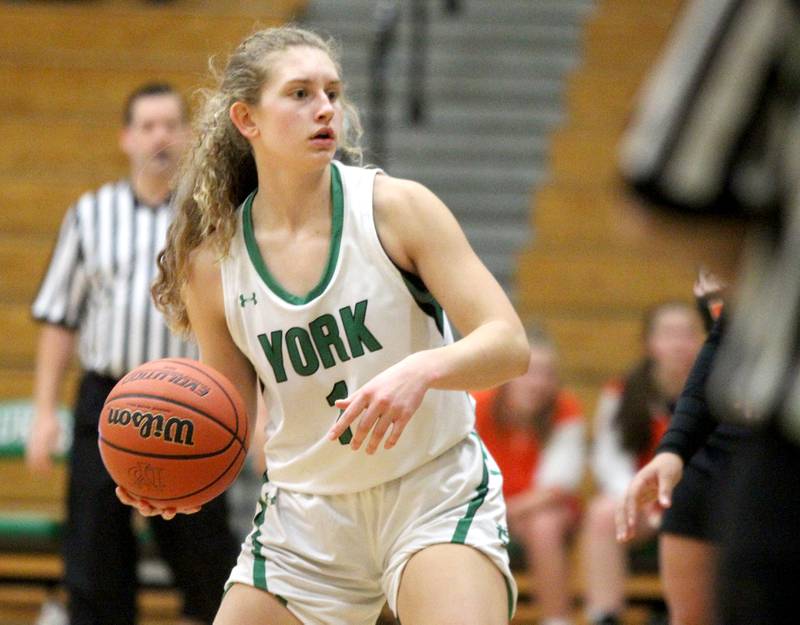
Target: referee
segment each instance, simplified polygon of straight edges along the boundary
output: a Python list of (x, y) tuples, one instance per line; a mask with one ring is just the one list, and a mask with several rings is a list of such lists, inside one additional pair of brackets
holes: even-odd
[[(70, 625), (134, 625), (136, 618), (136, 576), (137, 542), (131, 527), (131, 508), (118, 501), (113, 482), (102, 464), (97, 443), (99, 413), (110, 390), (125, 373), (148, 360), (166, 357), (197, 357), (196, 347), (171, 334), (151, 301), (149, 289), (156, 270), (156, 255), (163, 246), (170, 217), (170, 184), (188, 134), (183, 99), (170, 85), (153, 83), (141, 86), (127, 98), (120, 144), (130, 162), (130, 178), (107, 184), (82, 196), (67, 212), (49, 265), (32, 307), (33, 317), (42, 323), (37, 354), (35, 390), (35, 418), (26, 453), (28, 465), (36, 471), (48, 471), (59, 432), (56, 410), (61, 383), (77, 344), (83, 374), (74, 411), (74, 440), (70, 456), (66, 530), (64, 542), (65, 581), (69, 594)], [(226, 500), (221, 497), (204, 506), (199, 513), (166, 521), (156, 516), (149, 521), (160, 552), (172, 570), (175, 582), (184, 595), (183, 623), (211, 623), (221, 598), (224, 583), (238, 555), (238, 543), (228, 527)]]

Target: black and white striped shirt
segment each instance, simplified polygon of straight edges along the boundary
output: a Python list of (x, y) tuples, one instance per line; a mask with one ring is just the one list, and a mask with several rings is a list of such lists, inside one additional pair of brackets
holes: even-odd
[(156, 257), (164, 245), (172, 212), (168, 202), (154, 208), (138, 202), (127, 179), (105, 185), (95, 192), (86, 193), (67, 212), (48, 268), (32, 307), (33, 316), (38, 320), (80, 331), (79, 352), (81, 364), (85, 370), (116, 378), (146, 361), (166, 357), (197, 357), (196, 347), (171, 334), (162, 315), (156, 310), (150, 295), (150, 287), (156, 275)]

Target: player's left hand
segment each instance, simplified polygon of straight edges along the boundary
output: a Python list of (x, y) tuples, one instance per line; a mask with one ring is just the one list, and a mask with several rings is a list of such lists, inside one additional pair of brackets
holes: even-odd
[(171, 520), (178, 514), (190, 514), (198, 512), (201, 508), (200, 507), (184, 508), (166, 507), (168, 508), (158, 508), (145, 499), (140, 499), (133, 496), (122, 487), (117, 486), (115, 491), (118, 498), (121, 502), (137, 509), (141, 515), (148, 517), (160, 516), (166, 520)]
[(391, 425), (391, 432), (385, 442), (384, 449), (391, 449), (397, 442), (403, 431), (421, 403), (429, 386), (421, 363), (425, 360), (424, 352), (418, 352), (409, 356), (381, 373), (346, 398), (335, 402), (335, 406), (344, 411), (326, 436), (331, 441), (335, 440), (353, 424), (358, 421), (353, 427), (353, 438), (350, 443), (351, 449), (357, 452), (371, 430), (371, 434), (366, 449), (367, 454), (374, 454)]

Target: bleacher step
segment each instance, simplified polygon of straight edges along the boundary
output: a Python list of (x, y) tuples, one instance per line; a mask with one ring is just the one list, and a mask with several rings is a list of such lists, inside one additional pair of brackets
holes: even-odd
[[(430, 4), (427, 31), (431, 41), (426, 51), (425, 122), (415, 127), (408, 121), (407, 74), (411, 52), (411, 10), (401, 3), (395, 45), (388, 58), (387, 155), (380, 154), (390, 174), (422, 181), (445, 200), (460, 222), (481, 258), (509, 292), (513, 292), (517, 249), (529, 234), (529, 193), (546, 179), (549, 133), (561, 123), (565, 74), (574, 68), (581, 53), (583, 22), (596, 6), (594, 0), (508, 0), (501, 3), (484, 0), (461, 2), (461, 10), (449, 15), (440, 5)], [(375, 31), (375, 4), (366, 0), (315, 0), (310, 3), (305, 23), (331, 33), (342, 43), (344, 73), (368, 121), (371, 77), (367, 74)]]

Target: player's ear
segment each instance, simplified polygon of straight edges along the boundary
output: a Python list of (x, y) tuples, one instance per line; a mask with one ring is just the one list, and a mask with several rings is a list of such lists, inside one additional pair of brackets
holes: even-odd
[(250, 108), (245, 102), (237, 101), (229, 108), (229, 115), (231, 120), (234, 125), (244, 137), (251, 140), (256, 138), (259, 134), (259, 130), (251, 114)]

